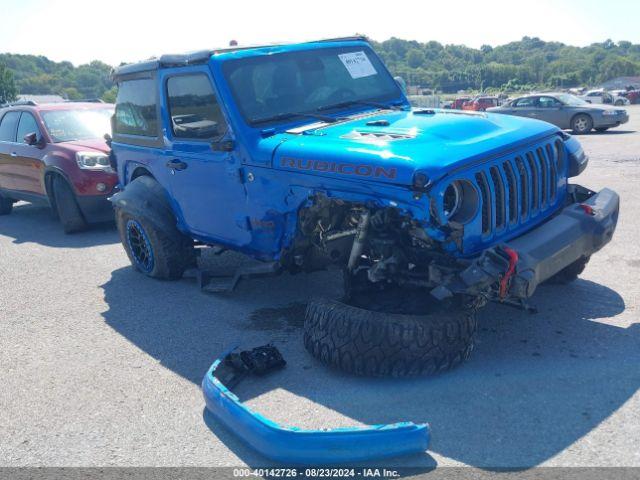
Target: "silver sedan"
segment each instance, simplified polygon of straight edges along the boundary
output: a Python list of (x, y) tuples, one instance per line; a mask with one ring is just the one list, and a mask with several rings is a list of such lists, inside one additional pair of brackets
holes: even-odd
[(543, 94), (533, 94), (516, 98), (501, 106), (487, 109), (488, 112), (514, 115), (542, 120), (553, 124), (563, 129), (570, 129), (577, 134), (587, 133), (593, 129), (597, 131), (604, 131), (611, 127), (615, 127), (628, 122), (629, 118), (626, 110), (616, 107), (605, 105), (593, 105), (567, 93), (545, 93)]

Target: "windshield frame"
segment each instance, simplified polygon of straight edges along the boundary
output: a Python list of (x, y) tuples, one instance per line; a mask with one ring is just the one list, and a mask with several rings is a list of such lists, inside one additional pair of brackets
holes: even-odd
[[(251, 118), (242, 102), (237, 90), (237, 85), (230, 81), (230, 76), (236, 65), (265, 57), (259, 51), (254, 55), (244, 55), (240, 57), (227, 59), (221, 62), (220, 72), (236, 109), (245, 124), (250, 128), (261, 130), (272, 128), (273, 126), (299, 123), (306, 120), (315, 115), (322, 117), (337, 114), (335, 118), (339, 120), (340, 114), (345, 111), (364, 110), (369, 110), (376, 107), (363, 104), (368, 102), (377, 103), (388, 103), (390, 108), (409, 104), (402, 90), (382, 60), (368, 43), (349, 43), (318, 47), (309, 46), (301, 49), (287, 50), (271, 53), (267, 56), (272, 58), (279, 55), (296, 54), (304, 52), (333, 51), (337, 54), (364, 51), (370, 59), (375, 58), (377, 74), (384, 76), (386, 81), (392, 86), (388, 94), (378, 95), (365, 98), (354, 97), (353, 99), (336, 101), (334, 105), (325, 104), (321, 105), (322, 109), (309, 109), (274, 112), (274, 115), (268, 115), (258, 118)], [(323, 120), (317, 119), (310, 122), (316, 123)]]
[[(101, 106), (103, 107), (89, 108), (71, 108), (43, 110), (39, 112), (44, 129), (52, 144), (57, 144), (78, 141), (82, 141), (103, 139), (105, 134), (111, 134), (110, 120), (114, 112), (114, 107)], [(58, 139), (51, 131), (50, 126), (47, 122), (47, 116), (52, 114), (65, 113), (70, 113), (68, 112), (78, 113), (89, 112), (96, 113), (100, 113), (104, 112), (109, 126), (108, 131), (104, 132), (103, 134), (96, 137), (92, 137), (68, 139)]]

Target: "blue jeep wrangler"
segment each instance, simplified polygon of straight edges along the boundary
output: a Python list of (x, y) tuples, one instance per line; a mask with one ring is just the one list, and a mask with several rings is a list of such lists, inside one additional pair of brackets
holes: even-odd
[(134, 267), (151, 278), (177, 279), (197, 264), (196, 251), (207, 246), (236, 250), (263, 262), (241, 273), (310, 272), (334, 266), (344, 270), (344, 297), (339, 300), (312, 300), (306, 309), (304, 346), (321, 361), (357, 374), (397, 376), (436, 373), (466, 360), (472, 348), (476, 324), (475, 311), (489, 300), (531, 310), (526, 301), (543, 281), (566, 282), (580, 275), (591, 255), (609, 242), (617, 224), (619, 197), (608, 188), (596, 193), (567, 181), (585, 169), (588, 160), (576, 139), (548, 123), (504, 115), (436, 109), (412, 109), (401, 87), (363, 38), (347, 38), (299, 44), (213, 50), (183, 55), (166, 55), (150, 61), (120, 67), (113, 73), (119, 87), (113, 125), (112, 160), (117, 166), (122, 191), (113, 197), (121, 240)]

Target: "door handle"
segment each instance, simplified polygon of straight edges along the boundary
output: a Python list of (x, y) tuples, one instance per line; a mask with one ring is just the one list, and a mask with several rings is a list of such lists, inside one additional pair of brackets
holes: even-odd
[(12, 157), (16, 157), (19, 155), (15, 152), (11, 152), (10, 155)]
[(166, 167), (172, 170), (185, 170), (188, 166), (188, 164), (178, 159), (174, 159), (172, 160), (171, 160), (166, 163)]

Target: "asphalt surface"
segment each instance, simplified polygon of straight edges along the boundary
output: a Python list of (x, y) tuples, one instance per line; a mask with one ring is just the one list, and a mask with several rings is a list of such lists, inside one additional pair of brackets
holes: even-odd
[[(640, 466), (640, 213), (640, 107), (630, 107), (631, 123), (606, 133), (580, 137), (592, 161), (579, 182), (595, 190), (608, 186), (622, 195), (622, 212), (613, 242), (592, 259), (581, 279), (568, 286), (540, 288), (532, 302), (541, 310), (536, 316), (494, 305), (483, 310), (476, 348), (467, 364), (439, 377), (408, 380), (371, 380), (331, 371), (312, 359), (301, 346), (303, 303), (313, 294), (336, 295), (340, 278), (332, 272), (246, 281), (232, 295), (203, 295), (192, 281), (164, 282), (149, 280), (131, 269), (114, 228), (107, 226), (67, 237), (47, 209), (19, 203), (11, 216), (0, 218), (0, 466), (202, 466), (269, 465), (266, 460), (246, 446), (205, 411), (199, 385), (205, 371), (218, 354), (235, 343), (249, 347), (273, 341), (289, 361), (286, 369), (257, 382), (241, 384), (236, 391), (252, 408), (277, 421), (310, 429), (408, 420), (432, 423), (432, 443), (429, 452), (384, 462), (396, 466), (470, 465), (484, 468), (544, 465), (567, 466)], [(209, 265), (231, 270), (245, 259), (233, 254), (205, 258)]]

